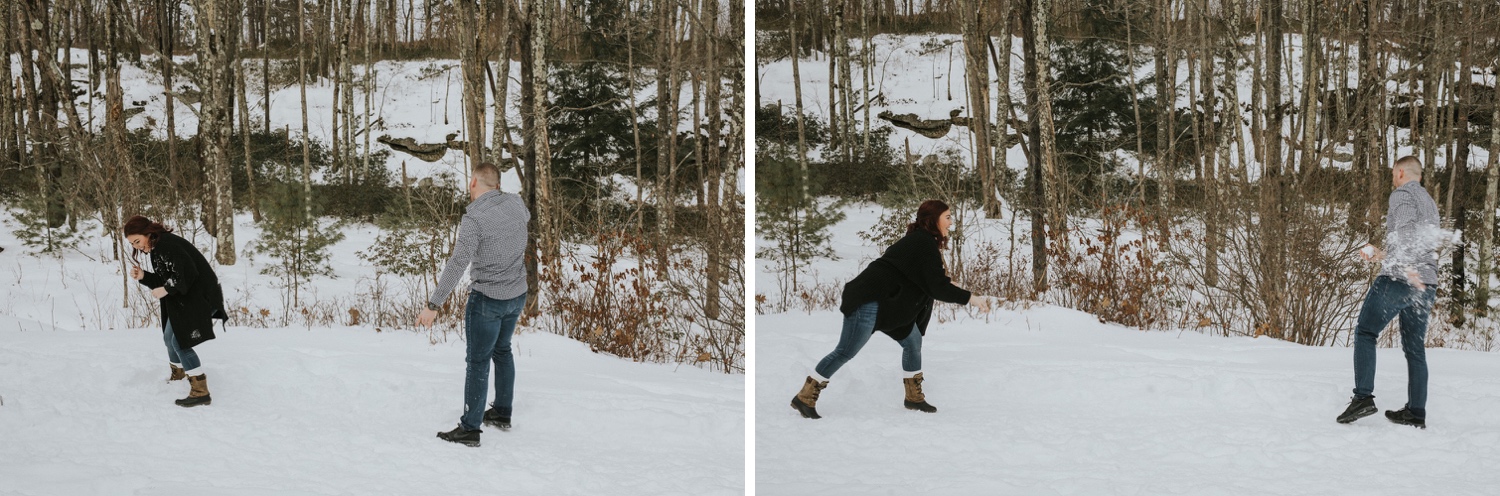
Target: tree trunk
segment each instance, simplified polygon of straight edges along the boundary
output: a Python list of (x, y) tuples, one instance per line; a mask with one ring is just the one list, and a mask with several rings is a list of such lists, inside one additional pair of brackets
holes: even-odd
[[(1043, 172), (1044, 154), (1040, 114), (1048, 111), (1043, 109), (1041, 94), (1047, 78), (1041, 68), (1040, 53), (1046, 42), (1045, 33), (1039, 33), (1037, 27), (1045, 24), (1045, 14), (1038, 15), (1039, 3), (1047, 0), (1022, 0), (1024, 18), (1022, 23), (1025, 60), (1025, 86), (1028, 108), (1029, 139), (1028, 144), (1031, 152), (1028, 156), (1028, 208), (1031, 218), (1031, 232), (1033, 275), (1033, 291), (1038, 294), (1045, 292), (1048, 286), (1048, 259), (1046, 223), (1045, 217), (1050, 207), (1049, 197), (1054, 194), (1044, 185)], [(1043, 18), (1042, 22), (1038, 22), (1038, 17)]]
[(485, 162), (484, 152), (485, 134), (485, 69), (488, 58), (482, 42), (483, 28), (486, 23), (475, 0), (458, 0), (456, 4), (458, 8), (457, 18), (459, 54), (463, 77), (463, 100), (466, 153), (470, 166)]
[[(262, 71), (263, 101), (262, 107), (264, 112), (263, 125), (263, 132), (267, 135), (271, 133), (270, 110), (270, 99), (271, 91), (269, 83), (270, 76), (269, 53), (269, 32), (261, 39)], [(270, 11), (271, 0), (261, 0), (263, 5), (262, 18), (263, 25), (269, 27)], [(252, 192), (252, 208), (254, 212), (256, 222), (260, 222), (260, 215), (258, 207), (255, 203), (255, 198)]]
[(1500, 152), (1500, 123), (1500, 75), (1497, 75), (1493, 103), (1490, 144), (1486, 180), (1486, 190), (1483, 221), (1479, 227), (1481, 236), (1478, 267), (1476, 273), (1475, 309), (1478, 316), (1488, 316), (1489, 310), (1491, 272), (1494, 266), (1497, 199), (1497, 185), (1500, 185)]
[(158, 9), (160, 33), (159, 55), (162, 68), (165, 107), (167, 146), (167, 170), (175, 189), (181, 193), (185, 176), (179, 168), (177, 161), (177, 138), (175, 124), (175, 97), (172, 90), (175, 84), (173, 76), (175, 65), (171, 59), (175, 51), (175, 34), (179, 13), (179, 1), (160, 0)]
[(1261, 296), (1266, 312), (1262, 324), (1266, 333), (1279, 339), (1289, 339), (1283, 314), (1284, 300), (1285, 248), (1283, 224), (1282, 163), (1281, 150), (1283, 115), (1281, 111), (1281, 66), (1282, 32), (1280, 28), (1282, 0), (1270, 0), (1266, 5), (1265, 27), (1266, 31), (1263, 102), (1266, 126), (1262, 130), (1262, 157), (1263, 174), (1260, 181), (1261, 255), (1259, 262), (1262, 281)]
[[(1452, 221), (1452, 227), (1462, 237), (1451, 253), (1453, 272), (1449, 289), (1454, 301), (1450, 308), (1452, 321), (1458, 326), (1463, 326), (1465, 322), (1464, 314), (1469, 305), (1466, 271), (1466, 254), (1470, 237), (1466, 229), (1467, 205), (1468, 164), (1470, 153), (1471, 138), (1468, 129), (1472, 82), (1469, 58), (1471, 40), (1470, 36), (1457, 36), (1458, 54), (1457, 73), (1448, 106), (1453, 114), (1455, 150), (1450, 163), (1449, 209)], [(1472, 13), (1465, 3), (1464, 11), (1457, 17), (1458, 33), (1466, 33), (1472, 18)], [(1454, 65), (1444, 65), (1446, 70)]]
[(13, 41), (13, 37), (17, 36), (17, 29), (15, 23), (14, 2), (7, 1), (0, 8), (0, 53), (6, 54), (6, 62), (0, 65), (0, 164), (12, 162), (19, 166), (22, 143), (19, 139), (18, 121), (21, 116), (19, 103), (15, 97), (17, 89), (12, 87), (12, 66), (9, 62), (9, 54), (19, 52)]
[[(1378, 124), (1375, 117), (1381, 96), (1381, 84), (1376, 78), (1379, 71), (1376, 67), (1375, 40), (1372, 31), (1375, 14), (1368, 0), (1360, 0), (1358, 9), (1355, 13), (1359, 23), (1358, 76), (1358, 87), (1356, 100), (1357, 130), (1353, 146), (1354, 170), (1364, 172), (1368, 180), (1362, 188), (1365, 192), (1361, 218), (1360, 229), (1374, 237), (1374, 232), (1380, 229), (1379, 217), (1384, 211), (1385, 202), (1380, 180), (1384, 177), (1375, 144), (1379, 134)], [(1412, 130), (1414, 139), (1419, 137), (1414, 119)], [(1352, 211), (1350, 217), (1356, 217)]]
[[(1219, 249), (1216, 239), (1220, 236), (1219, 219), (1223, 206), (1219, 189), (1219, 180), (1220, 156), (1227, 156), (1227, 145), (1218, 138), (1221, 132), (1217, 120), (1220, 116), (1217, 109), (1218, 103), (1215, 75), (1215, 50), (1209, 33), (1213, 31), (1212, 19), (1208, 14), (1209, 0), (1202, 0), (1199, 6), (1199, 22), (1198, 26), (1200, 75), (1203, 95), (1202, 105), (1204, 126), (1201, 151), (1203, 163), (1203, 169), (1200, 178), (1204, 194), (1207, 199), (1205, 207), (1204, 282), (1211, 287), (1217, 287), (1219, 283)], [(1232, 110), (1238, 106), (1231, 103), (1223, 115), (1225, 119), (1237, 115)]]
[[(248, 65), (242, 60), (239, 65), (241, 66), (236, 78), (238, 90), (237, 96), (240, 118), (240, 135), (242, 142), (249, 197), (246, 202), (250, 207), (253, 219), (257, 224), (261, 222), (262, 218), (258, 203), (258, 196), (256, 190), (256, 184), (253, 172), (253, 165), (250, 134), (251, 119), (249, 114), (248, 99), (248, 85), (246, 81), (246, 72)], [(263, 50), (262, 56), (266, 56)]]
[(981, 198), (986, 218), (997, 218), (1000, 214), (1000, 204), (995, 195), (997, 188), (994, 168), (992, 164), (993, 150), (991, 118), (989, 114), (989, 63), (987, 56), (989, 34), (984, 29), (984, 3), (980, 0), (960, 0), (962, 37), (965, 55), (965, 72), (970, 113), (970, 128), (973, 134), (975, 165), (981, 184)]
[[(511, 2), (507, 1), (495, 6), (499, 19), (493, 26), (500, 31), (495, 37), (496, 43), (498, 76), (492, 83), (492, 97), (494, 101), (494, 121), (491, 141), (495, 156), (492, 160), (502, 170), (507, 169), (502, 159), (510, 149), (510, 136), (507, 112), (508, 104), (508, 84), (510, 73), (511, 51)], [(631, 98), (632, 106), (635, 99)]]
[(1319, 27), (1313, 3), (1307, 0), (1302, 7), (1303, 34), (1302, 55), (1303, 94), (1300, 124), (1302, 135), (1296, 180), (1302, 181), (1321, 165), (1315, 143), (1320, 112), (1319, 105), (1319, 95), (1322, 85), (1322, 65), (1318, 59)]
[[(638, 233), (643, 236), (646, 232), (644, 224), (644, 213), (645, 209), (644, 194), (646, 187), (646, 181), (643, 171), (643, 164), (644, 160), (640, 127), (640, 114), (636, 98), (628, 98), (627, 102), (631, 116), (631, 127), (634, 144), (636, 189), (635, 222)], [(628, 91), (630, 95), (637, 95), (636, 82), (635, 45), (634, 41), (635, 25), (626, 30), (627, 76)]]
[(199, 138), (204, 148), (205, 167), (209, 174), (213, 213), (214, 235), (217, 240), (216, 259), (222, 265), (234, 265), (236, 261), (233, 218), (233, 192), (229, 172), (230, 168), (228, 148), (233, 128), (232, 117), (235, 89), (234, 69), (237, 65), (241, 12), (241, 0), (193, 0), (197, 34), (196, 49), (200, 63), (200, 81), (204, 81), (199, 114)]
[(531, 35), (533, 99), (532, 106), (528, 109), (533, 115), (534, 122), (531, 147), (535, 149), (535, 171), (533, 175), (536, 186), (536, 209), (532, 215), (538, 219), (537, 230), (533, 235), (538, 241), (538, 250), (548, 265), (556, 264), (559, 251), (559, 238), (554, 226), (553, 200), (551, 194), (551, 174), (547, 95), (548, 89), (548, 75), (546, 49), (549, 43), (548, 33), (552, 20), (551, 6), (547, 0), (529, 0), (529, 5), (532, 10), (531, 17), (534, 21)]
[(998, 23), (1000, 40), (1000, 44), (994, 57), (998, 79), (994, 120), (995, 126), (991, 139), (993, 150), (993, 189), (983, 194), (991, 199), (985, 201), (995, 205), (996, 210), (992, 213), (987, 211), (987, 217), (998, 219), (1001, 215), (1001, 206), (1000, 193), (1008, 186), (1010, 176), (1007, 153), (1010, 144), (1009, 135), (1013, 106), (1010, 93), (1013, 40), (1011, 31), (1015, 0), (1001, 0), (1003, 4), (1000, 10)]
[[(860, 155), (862, 157), (868, 157), (871, 149), (871, 111), (872, 105), (870, 93), (874, 58), (872, 36), (869, 30), (870, 5), (877, 0), (859, 0), (861, 5), (860, 18), (860, 26), (862, 42), (861, 63), (861, 98), (863, 110), (863, 138)], [(984, 83), (988, 86), (988, 80)]]
[(658, 125), (657, 134), (657, 163), (655, 193), (657, 245), (666, 242), (670, 219), (667, 213), (676, 198), (666, 175), (673, 165), (671, 159), (670, 149), (672, 145), (672, 136), (677, 128), (676, 96), (671, 84), (671, 74), (675, 69), (673, 65), (671, 44), (675, 42), (675, 30), (671, 21), (673, 4), (669, 2), (661, 2), (657, 4), (656, 55), (656, 77)]
[(800, 172), (799, 181), (801, 191), (799, 205), (805, 205), (810, 199), (806, 136), (800, 67), (801, 51), (799, 45), (800, 34), (798, 20), (798, 10), (795, 6), (789, 9), (791, 13), (791, 47), (792, 53), (791, 60), (794, 95), (794, 108), (797, 127), (797, 154)]
[(708, 185), (706, 218), (712, 227), (708, 232), (705, 301), (705, 316), (712, 321), (720, 317), (721, 282), (723, 278), (721, 271), (724, 243), (738, 241), (727, 235), (722, 210), (721, 185), (723, 181), (723, 168), (721, 160), (719, 143), (722, 132), (720, 90), (723, 79), (720, 69), (718, 47), (720, 40), (718, 25), (719, 10), (717, 0), (704, 0), (702, 4), (705, 17), (699, 24), (708, 30), (703, 61), (708, 76), (705, 88), (707, 127), (702, 134), (707, 140), (707, 155), (704, 168)]
[(841, 127), (845, 134), (845, 139), (841, 144), (841, 155), (846, 162), (852, 162), (856, 145), (856, 139), (854, 121), (855, 94), (852, 88), (852, 78), (851, 55), (849, 45), (848, 26), (843, 20), (850, 13), (849, 4), (850, 0), (839, 0), (838, 11), (835, 18), (836, 36), (835, 60), (839, 66), (837, 84), (841, 97), (838, 118), (842, 123)]
[(1036, 113), (1034, 117), (1040, 136), (1041, 163), (1047, 181), (1046, 196), (1048, 207), (1048, 234), (1056, 245), (1054, 249), (1061, 253), (1069, 253), (1067, 214), (1067, 198), (1064, 188), (1065, 183), (1064, 172), (1056, 162), (1057, 156), (1050, 87), (1051, 79), (1049, 66), (1050, 58), (1050, 39), (1047, 33), (1052, 0), (1036, 0), (1033, 22), (1035, 26), (1035, 60), (1037, 79), (1036, 90)]
[(301, 134), (303, 163), (301, 170), (301, 178), (303, 189), (304, 225), (311, 226), (314, 221), (312, 210), (312, 200), (310, 174), (310, 129), (308, 116), (307, 85), (307, 66), (306, 23), (305, 19), (306, 9), (304, 0), (298, 0), (298, 42), (299, 86), (302, 130)]

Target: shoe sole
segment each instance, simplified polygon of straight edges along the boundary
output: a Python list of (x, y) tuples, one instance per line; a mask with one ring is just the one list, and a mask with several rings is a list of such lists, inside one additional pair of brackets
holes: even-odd
[(910, 402), (905, 402), (905, 407), (910, 410), (919, 411), (926, 413), (937, 413), (937, 408), (929, 406), (925, 409), (917, 404)]
[(808, 407), (797, 398), (795, 396), (791, 401), (792, 408), (798, 411), (804, 418), (813, 419), (819, 419), (821, 418), (812, 407)]
[(508, 431), (511, 429), (512, 425), (508, 423), (501, 424), (503, 423), (488, 421), (484, 421), (483, 424), (489, 426), (494, 427), (503, 431)]
[(480, 441), (470, 441), (450, 439), (439, 435), (438, 439), (446, 441), (452, 443), (459, 444), (470, 447), (480, 447)]
[(1388, 421), (1394, 424), (1410, 426), (1426, 430), (1425, 421), (1421, 423), (1409, 422), (1387, 417)]
[(188, 403), (174, 402), (179, 406), (186, 408), (189, 408), (197, 406), (206, 406), (211, 404), (211, 399), (200, 402), (194, 403)]
[(1371, 406), (1351, 413), (1343, 415), (1337, 418), (1337, 422), (1343, 424), (1347, 424), (1372, 415), (1378, 411), (1378, 407)]

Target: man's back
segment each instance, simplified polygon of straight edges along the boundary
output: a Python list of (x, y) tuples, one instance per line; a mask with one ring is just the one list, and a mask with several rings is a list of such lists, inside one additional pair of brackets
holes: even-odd
[(525, 294), (528, 290), (524, 260), (530, 214), (520, 196), (495, 190), (484, 194), (470, 204), (461, 221), (458, 241), (434, 292), (435, 304), (440, 304), (455, 287), (465, 268), (470, 268), (471, 289), (494, 299), (510, 299)]
[(1442, 240), (1442, 232), (1439, 226), (1439, 215), (1435, 202), (1418, 181), (1413, 180), (1393, 190), (1390, 196), (1386, 224), (1386, 256), (1380, 274), (1406, 281), (1405, 269), (1410, 268), (1417, 271), (1422, 282), (1427, 285), (1438, 284), (1437, 269), (1437, 249)]

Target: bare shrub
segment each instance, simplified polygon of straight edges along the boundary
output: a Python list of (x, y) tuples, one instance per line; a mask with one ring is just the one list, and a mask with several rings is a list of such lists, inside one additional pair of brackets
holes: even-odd
[[(1075, 237), (1072, 243), (1051, 243), (1050, 255), (1059, 280), (1054, 288), (1060, 304), (1096, 315), (1102, 320), (1145, 329), (1160, 326), (1168, 321), (1170, 312), (1166, 305), (1165, 291), (1171, 283), (1165, 266), (1158, 261), (1163, 240), (1154, 230), (1146, 230), (1138, 237), (1128, 237), (1127, 228), (1131, 225), (1152, 225), (1157, 221), (1141, 210), (1127, 205), (1105, 207), (1101, 213), (1101, 227), (1093, 234), (1081, 229), (1057, 233)], [(1068, 252), (1061, 251), (1058, 246), (1069, 246)]]

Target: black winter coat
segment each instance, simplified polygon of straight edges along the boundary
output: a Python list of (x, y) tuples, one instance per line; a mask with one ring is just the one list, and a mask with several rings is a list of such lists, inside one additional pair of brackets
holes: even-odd
[(898, 341), (908, 336), (914, 323), (924, 336), (935, 299), (956, 304), (968, 304), (971, 293), (953, 285), (944, 268), (937, 238), (925, 231), (911, 230), (844, 287), (840, 310), (848, 317), (861, 306), (872, 301), (879, 302), (874, 331), (883, 331)]
[(158, 237), (149, 255), (153, 272), (146, 272), (139, 282), (149, 288), (166, 287), (167, 295), (160, 300), (163, 328), (169, 320), (180, 348), (189, 349), (215, 337), (212, 326), (212, 319), (227, 320), (228, 316), (223, 301), (222, 291), (216, 275), (202, 253), (188, 241), (172, 233), (162, 233)]

